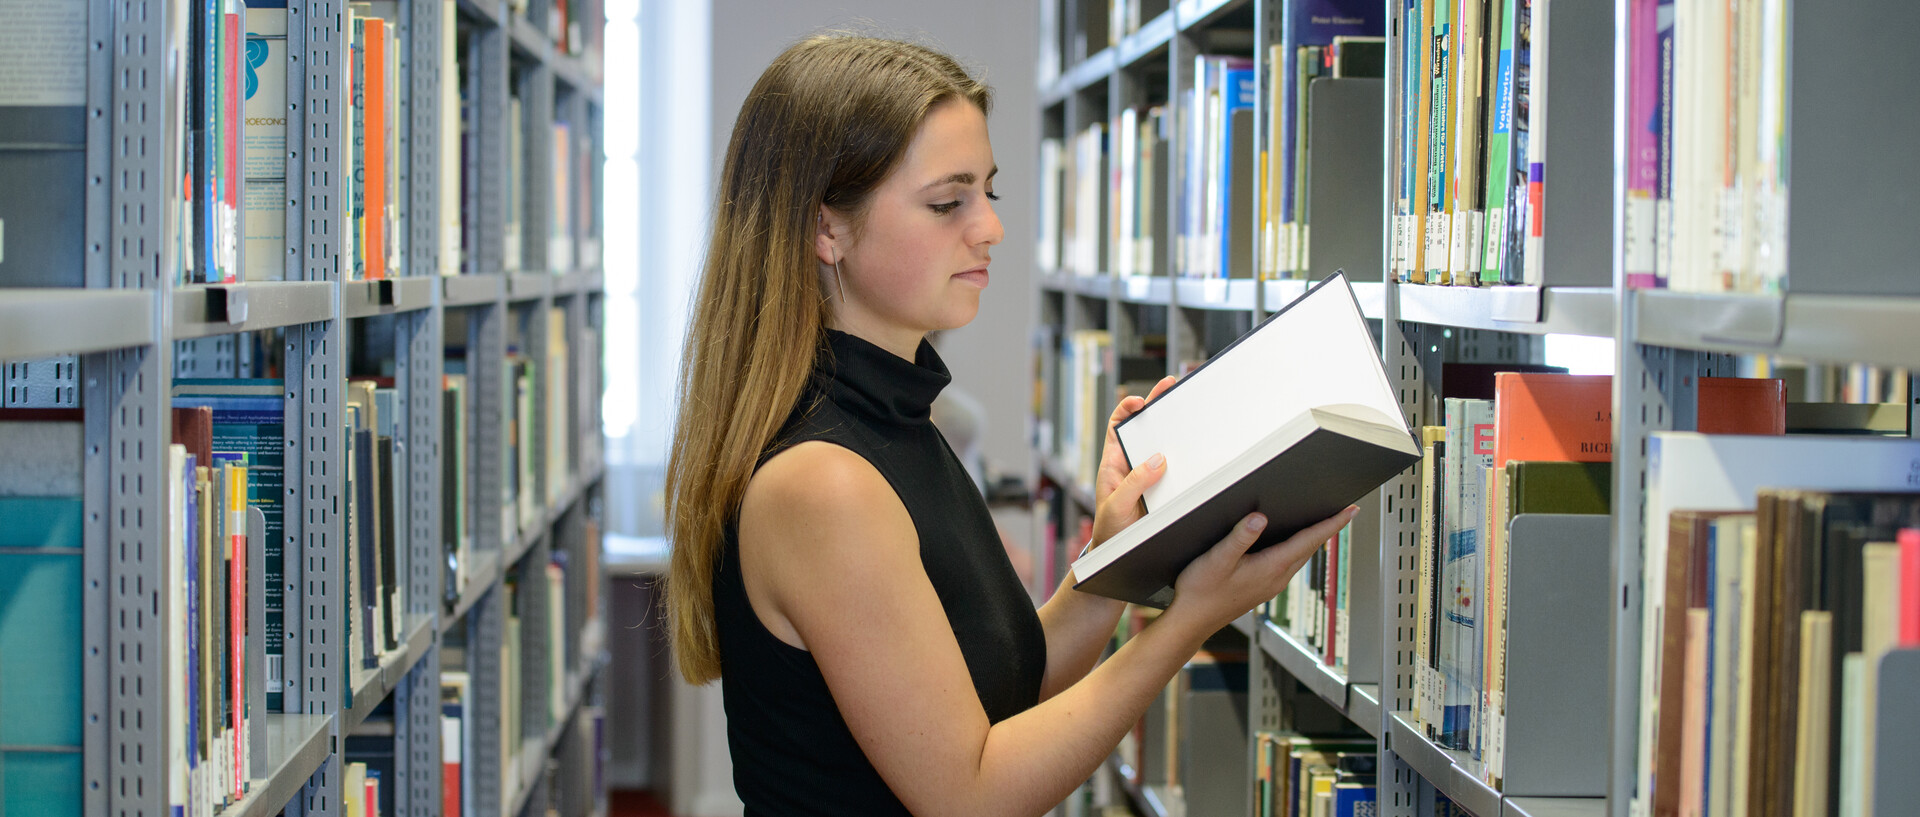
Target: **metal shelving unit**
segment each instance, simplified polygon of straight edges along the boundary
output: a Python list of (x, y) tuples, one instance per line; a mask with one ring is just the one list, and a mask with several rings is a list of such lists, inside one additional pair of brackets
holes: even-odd
[[(1736, 355), (1770, 355), (1826, 363), (1920, 369), (1920, 280), (1910, 270), (1919, 235), (1889, 220), (1920, 181), (1920, 165), (1902, 142), (1916, 118), (1909, 51), (1883, 34), (1920, 22), (1920, 10), (1872, 1), (1853, 8), (1877, 22), (1869, 46), (1857, 30), (1806, 9), (1788, 11), (1793, 52), (1784, 68), (1794, 99), (1783, 124), (1793, 151), (1787, 293), (1765, 296), (1625, 288), (1625, 100), (1626, 2), (1571, 0), (1552, 4), (1549, 33), (1555, 69), (1548, 80), (1554, 181), (1547, 189), (1544, 280), (1539, 286), (1452, 287), (1399, 284), (1388, 271), (1363, 270), (1354, 286), (1365, 315), (1381, 321), (1383, 357), (1411, 426), (1432, 425), (1441, 414), (1439, 371), (1445, 362), (1542, 362), (1545, 334), (1607, 338), (1616, 341), (1614, 521), (1641, 518), (1645, 442), (1654, 431), (1691, 428), (1698, 376), (1736, 374)], [(1607, 566), (1592, 565), (1563, 589), (1605, 601), (1609, 622), (1579, 632), (1610, 632), (1604, 651), (1576, 650), (1579, 672), (1609, 681), (1598, 716), (1550, 718), (1560, 743), (1585, 745), (1605, 755), (1606, 780), (1578, 782), (1584, 796), (1509, 796), (1487, 786), (1471, 758), (1436, 747), (1408, 722), (1413, 678), (1411, 589), (1417, 582), (1419, 480), (1412, 470), (1381, 489), (1377, 617), (1361, 625), (1378, 641), (1378, 679), (1349, 680), (1257, 612), (1234, 623), (1253, 655), (1249, 731), (1281, 727), (1284, 678), (1381, 742), (1379, 813), (1408, 817), (1442, 793), (1480, 817), (1626, 817), (1633, 788), (1639, 679), (1641, 525), (1614, 523), (1605, 535)], [(1260, 104), (1269, 97), (1265, 53), (1278, 39), (1285, 0), (1175, 0), (1108, 46), (1101, 3), (1042, 0), (1041, 137), (1067, 142), (1093, 122), (1112, 122), (1122, 109), (1182, 102), (1195, 54), (1236, 53), (1256, 56)], [(1156, 246), (1155, 275), (1115, 276), (1104, 270), (1047, 269), (1036, 277), (1039, 336), (1060, 340), (1086, 328), (1109, 331), (1116, 355), (1137, 350), (1142, 335), (1164, 333), (1169, 363), (1205, 357), (1210, 331), (1229, 318), (1240, 331), (1301, 295), (1308, 281), (1194, 280), (1167, 275), (1175, 266), (1172, 248)], [(1038, 476), (1059, 486), (1055, 524), (1061, 539), (1093, 506), (1052, 450), (1038, 450)], [(1399, 133), (1386, 126), (1379, 163), (1387, 168), (1370, 211), (1380, 216), (1383, 251), (1390, 248)], [(1385, 110), (1394, 110), (1404, 74), (1402, 49), (1388, 47)], [(1824, 48), (1862, 54), (1862, 63), (1841, 68), (1817, 58)], [(1139, 814), (1163, 813), (1137, 786), (1123, 795)], [(1169, 209), (1178, 211), (1183, 165), (1171, 164)], [(1040, 347), (1038, 371), (1051, 378), (1056, 351)], [(1176, 127), (1163, 151), (1178, 158), (1185, 129)], [(1256, 106), (1256, 143), (1268, 145), (1265, 114)], [(1834, 130), (1826, 122), (1872, 120), (1874, 127)], [(1399, 3), (1386, 5), (1389, 32), (1400, 31)], [(1907, 402), (1920, 429), (1920, 389)]]
[[(500, 729), (498, 690), (505, 575), (519, 563), (580, 550), (603, 494), (598, 392), (601, 261), (587, 253), (564, 269), (508, 276), (502, 272), (503, 112), (509, 36), (535, 76), (563, 87), (580, 169), (601, 146), (602, 95), (587, 57), (566, 53), (545, 35), (543, 1), (522, 17), (502, 3), (459, 1), (450, 19), (436, 0), (400, 0), (396, 22), (404, 93), (398, 102), (401, 265), (385, 280), (342, 279), (342, 224), (333, 219), (347, 173), (340, 165), (345, 105), (343, 7), (335, 0), (300, 0), (289, 7), (287, 233), (291, 250), (285, 270), (249, 271), (243, 284), (180, 284), (162, 180), (179, 177), (180, 151), (163, 120), (170, 1), (91, 0), (86, 53), (89, 119), (86, 289), (0, 289), (0, 357), (9, 378), (34, 378), (34, 405), (84, 409), (84, 623), (84, 814), (165, 812), (170, 781), (186, 773), (167, 756), (165, 736), (183, 724), (164, 702), (178, 682), (165, 669), (167, 586), (182, 580), (162, 556), (168, 503), (169, 384), (177, 372), (232, 371), (240, 338), (277, 348), (286, 388), (285, 712), (252, 711), (253, 773), (247, 796), (222, 812), (231, 815), (342, 815), (344, 738), (391, 701), (396, 779), (387, 782), (398, 814), (437, 813), (441, 802), (440, 683), (446, 639), (465, 627), (465, 668), (477, 684), (467, 730)], [(373, 667), (344, 670), (342, 418), (350, 347), (361, 333), (392, 341), (370, 351), (392, 378), (399, 414), (395, 435), (400, 580), (406, 584), (405, 638)], [(501, 439), (498, 398), (510, 312), (537, 311), (531, 354), (544, 354), (546, 309), (560, 307), (569, 351), (568, 416), (544, 418), (546, 381), (535, 384), (541, 420), (564, 423), (570, 466), (527, 530), (503, 538), (499, 525)], [(596, 688), (604, 656), (604, 625), (583, 600), (585, 559), (568, 561), (566, 645), (526, 644), (526, 662), (569, 659), (564, 716), (530, 734), (517, 791), (502, 791), (498, 740), (476, 739), (466, 765), (478, 813), (520, 814), (503, 803), (545, 814), (546, 760)], [(440, 414), (445, 333), (452, 310), (462, 310), (473, 382), (468, 416), (475, 557), (460, 567), (469, 582), (455, 605), (442, 605), (441, 462), (448, 440)], [(478, 149), (502, 160), (469, 166), (467, 274), (441, 276), (439, 207), (440, 101), (456, 81), (480, 93), (471, 114)], [(440, 76), (442, 31), (457, 25), (468, 38), (464, 77)], [(598, 249), (598, 211), (578, 214), (567, 237), (574, 246)], [(523, 709), (547, 712), (546, 691), (529, 682)], [(544, 132), (555, 116), (529, 108), (528, 128)], [(597, 20), (598, 3), (575, 1), (577, 20)], [(542, 178), (553, 169), (538, 153), (526, 173)], [(545, 435), (534, 433), (528, 450), (543, 463)], [(541, 641), (546, 629), (529, 625), (529, 642)], [(545, 178), (528, 192), (552, 194)], [(544, 600), (529, 622), (545, 622)], [(597, 172), (574, 185), (597, 185)]]

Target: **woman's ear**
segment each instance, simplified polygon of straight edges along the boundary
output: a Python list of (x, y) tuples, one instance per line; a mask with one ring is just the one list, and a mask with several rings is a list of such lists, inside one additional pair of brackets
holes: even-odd
[(833, 265), (844, 257), (844, 242), (848, 232), (848, 226), (842, 217), (823, 204), (819, 209), (814, 243), (818, 259), (824, 264)]

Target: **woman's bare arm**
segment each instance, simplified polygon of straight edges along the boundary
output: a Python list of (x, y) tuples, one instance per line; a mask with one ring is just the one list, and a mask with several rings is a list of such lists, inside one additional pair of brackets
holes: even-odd
[(1257, 534), (1245, 523), (1182, 574), (1173, 607), (1099, 667), (1034, 708), (998, 724), (989, 724), (942, 606), (925, 573), (912, 520), (883, 476), (854, 452), (824, 443), (804, 443), (767, 461), (748, 488), (740, 525), (742, 569), (755, 612), (776, 636), (812, 652), (856, 740), (892, 790), (919, 815), (1034, 815), (1055, 806), (1097, 767), (1204, 638), (1275, 591), (1316, 546), (1344, 524), (1346, 516), (1328, 520), (1271, 549), (1245, 554)]

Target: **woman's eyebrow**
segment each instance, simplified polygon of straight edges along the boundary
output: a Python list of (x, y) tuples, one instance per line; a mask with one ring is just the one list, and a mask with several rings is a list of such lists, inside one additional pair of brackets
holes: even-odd
[[(966, 185), (974, 183), (976, 176), (970, 172), (957, 172), (941, 178), (929, 183), (921, 188), (924, 190), (950, 183), (956, 183)], [(998, 170), (996, 165), (986, 176), (990, 180), (997, 174)]]

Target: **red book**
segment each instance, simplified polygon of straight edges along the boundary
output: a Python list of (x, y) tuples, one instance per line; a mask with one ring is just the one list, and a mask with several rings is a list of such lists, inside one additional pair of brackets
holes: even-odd
[(1709, 434), (1781, 435), (1785, 433), (1786, 390), (1784, 380), (1772, 378), (1739, 378), (1701, 377), (1698, 382), (1696, 431)]
[(212, 427), (212, 411), (210, 407), (203, 406), (195, 408), (172, 408), (172, 421), (171, 442), (185, 447), (197, 464), (211, 465)]
[(229, 619), (230, 650), (228, 663), (231, 694), (231, 721), (236, 732), (235, 739), (231, 741), (233, 780), (232, 796), (237, 800), (243, 797), (250, 774), (245, 774), (248, 748), (246, 734), (247, 648), (248, 572), (247, 505), (248, 468), (229, 465), (228, 495), (219, 499), (219, 511), (228, 514), (227, 563), (230, 571), (228, 581), (230, 598), (227, 604)]
[(386, 278), (385, 220), (387, 211), (386, 192), (387, 164), (386, 77), (389, 72), (385, 20), (374, 17), (364, 18), (364, 70), (363, 89), (364, 111), (364, 177), (363, 256), (367, 279), (376, 280)]
[(1502, 372), (1495, 375), (1494, 439), (1493, 468), (1504, 469), (1509, 460), (1541, 461), (1610, 462), (1612, 438), (1611, 376)]
[(1337, 535), (1327, 543), (1326, 576), (1323, 593), (1325, 600), (1326, 612), (1325, 637), (1323, 645), (1323, 663), (1329, 667), (1335, 664), (1336, 653), (1338, 598), (1337, 594), (1340, 572), (1338, 539)]
[(1897, 541), (1900, 549), (1899, 612), (1898, 645), (1903, 648), (1920, 647), (1920, 529), (1908, 529), (1900, 530)]
[(221, 115), (223, 178), (222, 198), (227, 215), (225, 238), (218, 257), (225, 270), (225, 283), (238, 282), (237, 262), (241, 213), (238, 190), (240, 184), (241, 120), (242, 111), (240, 88), (242, 79), (239, 54), (246, 46), (238, 10), (241, 4), (235, 3), (230, 7), (236, 11), (222, 14), (224, 34), (221, 51), (222, 67), (221, 91), (223, 98)]

